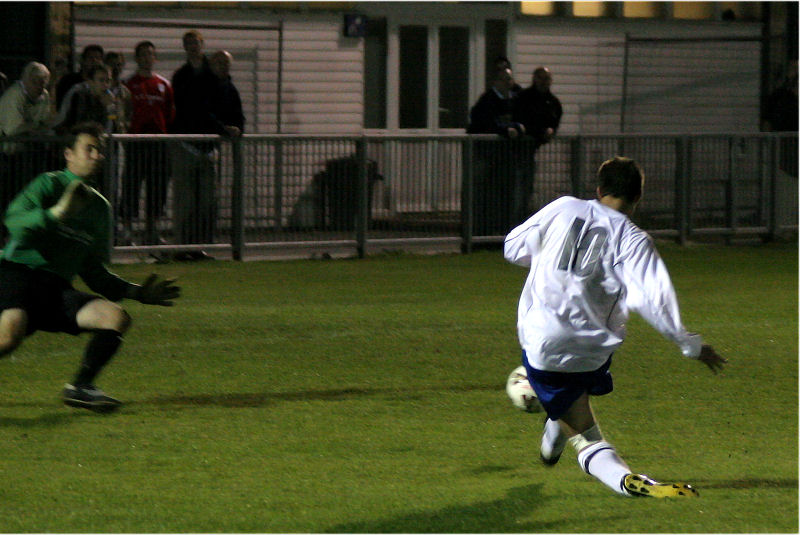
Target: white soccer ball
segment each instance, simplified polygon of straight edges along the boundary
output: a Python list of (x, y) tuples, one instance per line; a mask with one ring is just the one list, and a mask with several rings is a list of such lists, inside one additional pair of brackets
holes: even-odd
[(534, 391), (528, 381), (525, 367), (521, 365), (511, 372), (508, 378), (506, 386), (506, 391), (514, 406), (521, 410), (532, 413), (541, 412), (543, 409)]

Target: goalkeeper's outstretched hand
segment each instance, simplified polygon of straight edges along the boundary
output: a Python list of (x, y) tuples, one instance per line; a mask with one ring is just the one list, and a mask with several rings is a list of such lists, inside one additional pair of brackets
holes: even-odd
[(174, 284), (177, 279), (165, 279), (154, 273), (153, 272), (138, 288), (136, 294), (136, 299), (142, 303), (147, 304), (163, 306), (173, 306), (173, 299), (180, 297), (181, 288)]

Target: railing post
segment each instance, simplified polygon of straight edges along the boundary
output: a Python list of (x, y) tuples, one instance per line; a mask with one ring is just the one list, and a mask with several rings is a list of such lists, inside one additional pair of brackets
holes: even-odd
[(366, 241), (367, 229), (369, 221), (369, 192), (369, 179), (367, 170), (366, 151), (366, 141), (363, 136), (356, 141), (356, 156), (358, 167), (358, 197), (356, 220), (356, 234), (357, 252), (358, 258), (364, 258), (366, 250)]
[(769, 205), (771, 208), (769, 217), (768, 232), (768, 240), (774, 240), (777, 234), (778, 226), (778, 186), (777, 188), (778, 174), (777, 170), (779, 164), (778, 137), (773, 135), (769, 139), (769, 151), (770, 155), (769, 160), (770, 167), (768, 176), (770, 181), (769, 188), (769, 193), (770, 199)]
[(583, 175), (583, 160), (582, 156), (583, 146), (583, 142), (581, 136), (577, 136), (570, 141), (570, 158), (571, 162), (570, 169), (571, 186), (572, 195), (577, 198), (581, 198), (583, 193), (582, 191)]
[(462, 225), (462, 253), (467, 254), (472, 253), (472, 232), (474, 219), (473, 206), (474, 206), (473, 199), (474, 194), (473, 181), (473, 171), (474, 167), (473, 158), (473, 143), (470, 136), (466, 136), (463, 141), (462, 154), (461, 221)]
[(678, 232), (677, 237), (677, 242), (681, 245), (685, 245), (688, 239), (690, 211), (689, 202), (690, 204), (688, 173), (689, 175), (689, 158), (688, 154), (689, 140), (684, 137), (680, 136), (675, 139), (676, 160), (675, 173), (675, 220)]
[(244, 242), (244, 189), (242, 147), (242, 140), (240, 136), (232, 140), (231, 144), (233, 160), (233, 170), (231, 200), (231, 211), (232, 215), (231, 230), (231, 236), (232, 256), (234, 260), (242, 260), (243, 256)]
[(735, 232), (738, 224), (737, 219), (737, 204), (738, 202), (736, 189), (734, 168), (736, 168), (735, 154), (736, 148), (736, 140), (734, 136), (728, 137), (728, 165), (726, 195), (727, 199), (726, 206), (726, 226), (731, 230), (727, 240), (729, 244)]
[(274, 145), (274, 200), (275, 226), (275, 230), (279, 232), (282, 230), (282, 212), (283, 190), (283, 140), (277, 139)]

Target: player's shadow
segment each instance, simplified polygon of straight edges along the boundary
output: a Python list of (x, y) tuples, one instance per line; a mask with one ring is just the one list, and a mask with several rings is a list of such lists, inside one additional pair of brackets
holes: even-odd
[(698, 489), (710, 489), (745, 490), (770, 488), (791, 489), (798, 489), (798, 478), (743, 478), (741, 479), (726, 479), (694, 480), (693, 483)]
[(28, 418), (24, 417), (0, 417), (0, 428), (9, 427), (15, 427), (24, 429), (41, 428), (53, 428), (73, 422), (76, 417), (82, 417), (84, 413), (77, 413), (66, 411), (54, 412), (41, 414), (37, 416)]
[(413, 388), (349, 388), (287, 392), (196, 394), (161, 396), (128, 404), (142, 406), (217, 406), (231, 408), (258, 408), (284, 402), (323, 401), (344, 401), (362, 398), (375, 397), (405, 401), (420, 399), (427, 394), (440, 392), (501, 391), (503, 385), (489, 384), (487, 385), (461, 385), (456, 388), (449, 386)]
[[(408, 514), (385, 519), (347, 522), (335, 525), (324, 531), (328, 533), (529, 533), (554, 532), (559, 526), (559, 522), (543, 522), (535, 518), (536, 511), (547, 507), (549, 498), (542, 495), (542, 482), (510, 489), (503, 498), (469, 504), (449, 506), (442, 509)], [(597, 519), (601, 526), (604, 519)]]

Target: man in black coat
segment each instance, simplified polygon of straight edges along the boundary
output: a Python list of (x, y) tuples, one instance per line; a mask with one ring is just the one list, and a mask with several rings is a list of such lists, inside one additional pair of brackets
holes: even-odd
[(538, 148), (547, 143), (556, 135), (563, 112), (559, 99), (551, 92), (552, 74), (546, 67), (538, 67), (533, 74), (531, 86), (519, 92), (514, 101), (513, 118), (524, 126), (525, 137), (520, 141), (521, 148), (518, 150), (517, 165), (514, 183), (514, 200), (512, 209), (514, 223), (519, 224), (526, 220), (534, 210), (530, 208), (536, 166), (535, 155)]
[(514, 188), (515, 148), (511, 142), (525, 134), (524, 126), (513, 118), (514, 89), (515, 83), (511, 69), (502, 67), (495, 70), (491, 86), (479, 99), (470, 111), (470, 122), (466, 133), (475, 134), (494, 134), (508, 139), (484, 140), (473, 141), (474, 153), (472, 200), (471, 206), (473, 219), (472, 234), (478, 236), (492, 236), (505, 235), (513, 226), (511, 218)]

